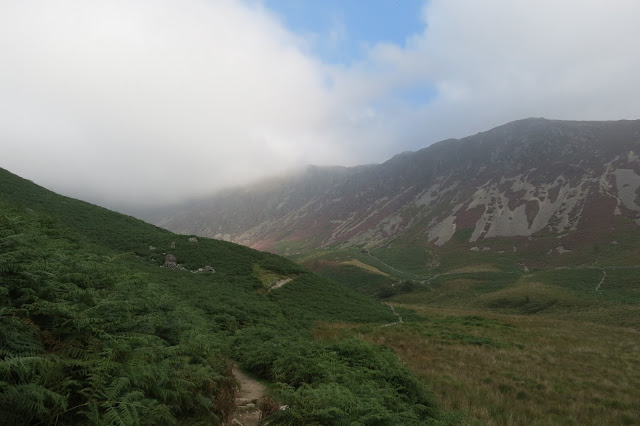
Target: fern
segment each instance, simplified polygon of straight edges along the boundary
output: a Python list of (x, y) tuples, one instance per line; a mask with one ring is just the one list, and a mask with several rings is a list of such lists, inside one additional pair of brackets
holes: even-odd
[[(382, 351), (350, 342), (345, 346), (332, 346), (314, 341), (308, 330), (314, 320), (387, 321), (388, 309), (308, 273), (289, 261), (232, 244), (204, 239), (197, 245), (177, 242), (176, 254), (192, 270), (214, 260), (217, 272), (213, 276), (162, 270), (163, 255), (148, 246), (167, 247), (180, 237), (141, 222), (41, 190), (12, 178), (0, 169), (0, 423), (53, 425), (78, 424), (150, 425), (165, 424), (221, 424), (232, 409), (235, 385), (229, 360), (232, 354), (252, 371), (277, 382), (281, 398), (293, 407), (280, 415), (291, 423), (349, 421), (373, 424), (411, 424), (432, 407), (413, 379)], [(268, 295), (256, 293), (252, 264), (278, 275), (299, 277), (290, 285)], [(7, 203), (8, 199), (24, 204), (33, 210)]]
[(66, 408), (66, 397), (35, 383), (29, 383), (14, 385), (9, 384), (5, 382), (0, 382), (0, 388), (2, 395), (0, 399), (0, 418), (7, 419), (16, 424), (22, 424), (35, 422), (47, 418), (51, 413), (58, 412), (63, 412)]

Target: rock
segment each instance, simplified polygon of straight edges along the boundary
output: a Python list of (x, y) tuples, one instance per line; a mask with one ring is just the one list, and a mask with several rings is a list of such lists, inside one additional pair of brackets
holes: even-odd
[(177, 263), (177, 258), (172, 254), (167, 254), (165, 258), (165, 263), (161, 266), (168, 269), (183, 270), (185, 270), (185, 268), (178, 264)]
[(234, 418), (231, 422), (231, 425), (234, 426), (243, 426), (243, 424), (241, 422)]
[(206, 265), (206, 266), (199, 268), (197, 270), (193, 270), (190, 272), (195, 273), (215, 273), (215, 269), (209, 265)]
[(176, 247), (176, 243), (175, 242), (171, 242), (170, 247), (170, 248), (174, 248)]
[(165, 258), (164, 267), (175, 267), (177, 264), (177, 259), (174, 255), (170, 254), (167, 254)]
[(471, 246), (470, 251), (480, 251), (480, 248), (476, 246), (472, 247)]
[(614, 240), (614, 241), (611, 242), (611, 245), (618, 245), (618, 242)]
[(199, 240), (195, 237), (190, 237), (188, 240), (188, 242), (193, 243), (197, 243), (198, 241)]
[(156, 247), (155, 247), (151, 245), (149, 246), (149, 250), (153, 251), (156, 250)]

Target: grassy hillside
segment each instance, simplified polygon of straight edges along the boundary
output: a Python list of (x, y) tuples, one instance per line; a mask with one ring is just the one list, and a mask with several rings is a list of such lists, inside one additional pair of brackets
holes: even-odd
[[(520, 250), (532, 240), (515, 241), (517, 252), (508, 246), (476, 251), (449, 249), (436, 252), (426, 247), (412, 247), (396, 244), (372, 250), (348, 249), (326, 249), (301, 254), (295, 259), (310, 269), (392, 304), (403, 315), (404, 323), (382, 328), (347, 324), (326, 323), (315, 328), (315, 336), (332, 341), (357, 337), (389, 347), (434, 389), (447, 410), (465, 410), (482, 425), (566, 425), (640, 424), (640, 375), (640, 266), (634, 254), (640, 243), (636, 232), (631, 232), (617, 237), (619, 244), (602, 247), (588, 256), (583, 253), (552, 253)], [(406, 315), (402, 308), (411, 308), (412, 315)], [(630, 251), (620, 251), (621, 245)]]
[(429, 307), (480, 310), (499, 313), (546, 316), (559, 319), (574, 319), (618, 326), (640, 327), (640, 261), (631, 254), (616, 257), (609, 255), (610, 250), (619, 250), (620, 244), (633, 250), (640, 245), (640, 237), (631, 234), (617, 239), (622, 241), (619, 245), (601, 249), (598, 257), (591, 259), (571, 257), (571, 253), (541, 254), (549, 259), (550, 264), (544, 265), (534, 254), (510, 250), (502, 250), (437, 252), (424, 247), (391, 246), (371, 250), (349, 249), (327, 249), (308, 252), (291, 258), (311, 270), (363, 293), (386, 300), (406, 304), (418, 304)]
[(632, 329), (602, 325), (569, 319), (561, 320), (531, 315), (497, 314), (482, 310), (435, 308), (409, 305), (428, 320), (405, 320), (404, 324), (391, 327), (374, 327), (332, 323), (318, 326), (315, 332), (317, 337), (333, 341), (359, 336), (369, 341), (389, 347), (422, 378), (431, 385), (447, 409), (466, 411), (482, 425), (637, 425), (640, 418), (640, 336)]
[[(291, 408), (273, 415), (274, 424), (454, 424), (462, 417), (439, 410), (433, 394), (386, 349), (356, 338), (335, 342), (314, 339), (310, 330), (317, 321), (380, 324), (396, 321), (393, 313), (384, 305), (316, 275), (285, 259), (225, 242), (203, 239), (192, 242), (188, 236), (176, 235), (123, 215), (55, 194), (0, 169), (0, 407), (0, 418), (7, 424), (221, 424), (233, 407), (234, 381), (230, 371), (233, 361), (270, 382), (270, 398)], [(173, 254), (185, 270), (161, 268), (167, 254)], [(272, 280), (291, 279), (283, 288), (271, 289)], [(190, 272), (206, 265), (216, 268), (214, 274)]]

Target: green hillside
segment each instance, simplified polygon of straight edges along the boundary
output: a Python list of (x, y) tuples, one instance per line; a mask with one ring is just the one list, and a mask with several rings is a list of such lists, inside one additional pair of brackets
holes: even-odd
[[(461, 416), (439, 411), (432, 392), (387, 349), (355, 337), (337, 340), (313, 339), (312, 330), (317, 321), (379, 325), (397, 320), (388, 307), (352, 290), (311, 273), (291, 261), (234, 244), (170, 233), (139, 220), (55, 194), (0, 168), (0, 414), (3, 424), (120, 424), (221, 424), (232, 409), (235, 385), (231, 371), (233, 362), (267, 381), (271, 400), (290, 407), (270, 417), (274, 424), (452, 424)], [(166, 254), (172, 254), (183, 269), (162, 268)], [(276, 280), (291, 279), (281, 288), (269, 288)], [(210, 264), (216, 273), (192, 272)]]
[[(640, 424), (640, 266), (636, 255), (640, 240), (636, 231), (617, 236), (619, 245), (602, 247), (593, 260), (578, 253), (548, 255), (544, 251), (540, 256), (509, 250), (458, 251), (449, 249), (438, 252), (428, 247), (395, 245), (369, 250), (356, 248), (315, 250), (292, 257), (310, 269), (363, 293), (392, 304), (404, 319), (404, 323), (393, 327), (376, 327), (329, 323), (316, 326), (315, 335), (329, 339), (357, 337), (392, 348), (409, 367), (434, 389), (445, 409), (465, 411), (471, 417), (486, 425), (567, 425)], [(618, 256), (610, 255), (609, 250), (619, 250), (620, 245), (625, 249)], [(544, 265), (538, 259), (553, 257), (553, 263)]]
[[(472, 309), (498, 313), (545, 316), (561, 319), (567, 318), (617, 326), (640, 327), (640, 265), (634, 256), (640, 241), (640, 237), (632, 233), (619, 237), (620, 244), (629, 249), (625, 256), (594, 262), (578, 261), (569, 254), (556, 255), (552, 265), (537, 266), (535, 256), (506, 250), (499, 253), (495, 251), (468, 252), (454, 251), (436, 254), (424, 247), (403, 247), (379, 248), (371, 250), (348, 249), (318, 250), (290, 257), (309, 269), (364, 294), (387, 301), (440, 308)], [(603, 248), (603, 258), (609, 248)]]

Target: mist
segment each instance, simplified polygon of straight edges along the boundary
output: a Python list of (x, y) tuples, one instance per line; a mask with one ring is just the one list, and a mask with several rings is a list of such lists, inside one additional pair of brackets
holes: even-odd
[(260, 1), (216, 0), (55, 1), (5, 0), (0, 5), (0, 115), (1, 167), (58, 192), (119, 209), (172, 204), (310, 164), (346, 166), (384, 161), (399, 152), (418, 149), (445, 138), (466, 136), (512, 120), (533, 116), (560, 119), (600, 120), (640, 118), (640, 57), (635, 52), (640, 35), (640, 6), (635, 1), (539, 1), (535, 2), (440, 0), (427, 1), (422, 10), (423, 32), (408, 35), (404, 45), (381, 43), (365, 46), (364, 57), (345, 64), (326, 64), (313, 52), (313, 40), (287, 30), (282, 19)]

